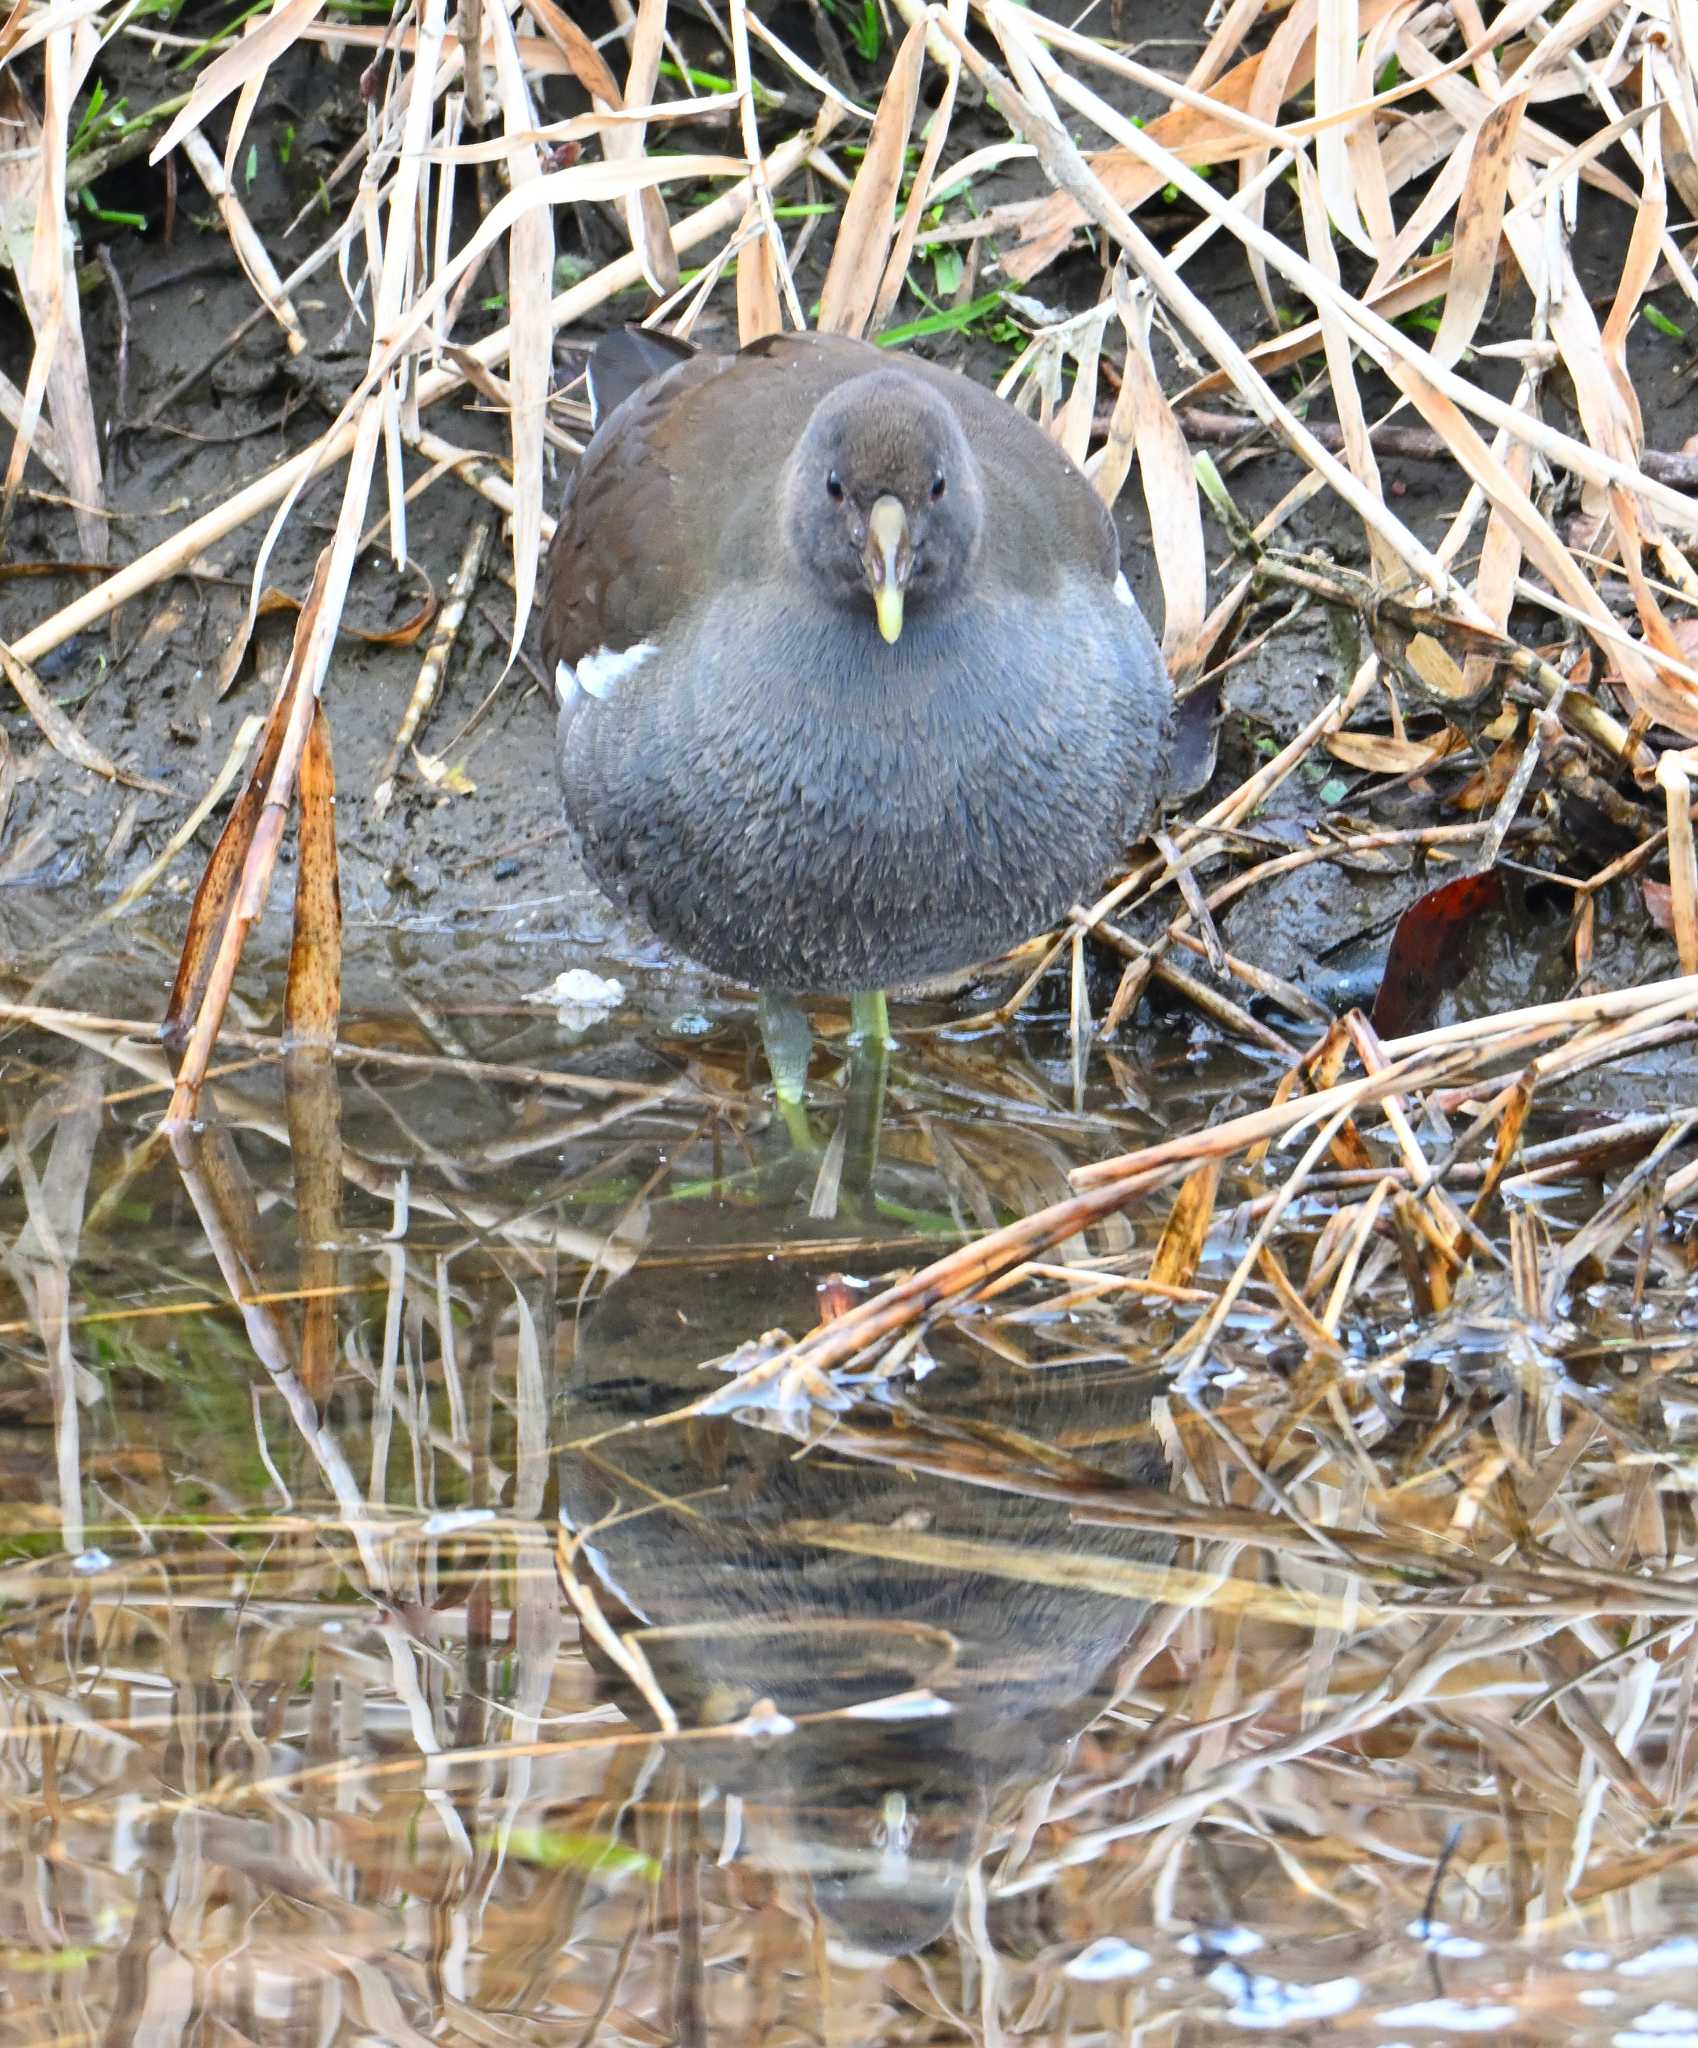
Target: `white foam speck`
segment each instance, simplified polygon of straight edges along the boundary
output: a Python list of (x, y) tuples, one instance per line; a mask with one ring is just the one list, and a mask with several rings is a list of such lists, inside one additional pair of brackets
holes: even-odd
[(1519, 2018), (1516, 2008), (1504, 2004), (1474, 2003), (1459, 1999), (1438, 1998), (1379, 2014), (1379, 2024), (1426, 2026), (1459, 2033), (1476, 2033), (1499, 2030), (1513, 2024)]
[(1076, 1980), (1091, 1982), (1118, 1980), (1138, 1975), (1149, 1966), (1151, 1958), (1148, 1952), (1117, 1937), (1103, 1937), (1093, 1942), (1064, 1966), (1063, 1975)]
[(1230, 2024), (1245, 2029), (1283, 2029), (1340, 2015), (1352, 2009), (1361, 2000), (1360, 1980), (1349, 1977), (1312, 1983), (1283, 1980), (1267, 1974), (1247, 1972), (1235, 1964), (1223, 1963), (1209, 1973), (1207, 1982), (1230, 1999), (1223, 2017)]
[(879, 1721), (897, 1721), (946, 1716), (953, 1712), (951, 1705), (927, 1689), (923, 1688), (858, 1704), (844, 1710), (843, 1718)]

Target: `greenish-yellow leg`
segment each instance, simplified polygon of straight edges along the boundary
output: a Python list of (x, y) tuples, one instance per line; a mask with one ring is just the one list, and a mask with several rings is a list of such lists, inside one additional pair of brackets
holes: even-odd
[(759, 1019), (763, 1044), (776, 1094), (781, 1102), (799, 1104), (805, 1097), (807, 1073), (812, 1047), (812, 1030), (805, 1013), (792, 996), (781, 992), (762, 991), (759, 997)]
[(807, 1016), (796, 1001), (787, 993), (763, 991), (758, 998), (760, 1029), (779, 1111), (795, 1146), (804, 1153), (814, 1149), (804, 1105), (808, 1069), (812, 1046), (812, 1030)]
[(851, 1045), (876, 1044), (888, 1050), (894, 1043), (890, 1031), (887, 997), (883, 991), (869, 991), (853, 995), (851, 999), (851, 1024), (850, 1041)]
[(858, 1203), (870, 1197), (874, 1172), (877, 1164), (890, 1051), (885, 1040), (872, 1034), (851, 1041), (845, 1120), (845, 1146), (841, 1184), (844, 1194)]
[(855, 994), (851, 1003), (850, 1059), (842, 1185), (846, 1194), (858, 1199), (869, 1197), (877, 1160), (888, 1069), (888, 1058), (893, 1042), (890, 1035), (887, 998), (882, 991)]

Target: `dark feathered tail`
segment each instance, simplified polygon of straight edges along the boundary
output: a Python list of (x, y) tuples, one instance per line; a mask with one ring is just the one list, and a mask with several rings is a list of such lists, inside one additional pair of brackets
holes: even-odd
[(648, 381), (698, 353), (694, 345), (660, 331), (627, 326), (604, 335), (596, 345), (588, 366), (588, 381), (593, 425), (599, 426), (617, 406)]

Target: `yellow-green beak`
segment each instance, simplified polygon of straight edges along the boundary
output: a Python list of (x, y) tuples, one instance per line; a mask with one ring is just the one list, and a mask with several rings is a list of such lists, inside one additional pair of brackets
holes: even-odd
[(906, 511), (899, 498), (887, 494), (874, 502), (869, 514), (867, 541), (863, 559), (879, 629), (886, 642), (894, 644), (901, 635), (904, 617), (904, 591), (912, 569), (913, 555)]

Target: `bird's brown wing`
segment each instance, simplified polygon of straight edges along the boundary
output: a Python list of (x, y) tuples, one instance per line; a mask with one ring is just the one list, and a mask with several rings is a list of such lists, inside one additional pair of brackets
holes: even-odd
[(1081, 472), (1041, 430), (981, 386), (958, 374), (843, 336), (799, 333), (762, 337), (734, 356), (699, 353), (641, 384), (602, 420), (568, 486), (549, 560), (543, 626), (544, 658), (576, 664), (587, 654), (661, 640), (669, 624), (721, 586), (728, 572), (761, 576), (778, 541), (776, 476), (821, 398), (838, 384), (870, 370), (902, 366), (940, 390), (954, 406), (983, 466), (987, 515), (981, 574), (1039, 597), (1085, 564), (1112, 581), (1118, 566), (1118, 546), (1110, 518)]
[(662, 639), (669, 624), (720, 586), (730, 554), (748, 556), (745, 573), (762, 574), (761, 556), (777, 545), (775, 477), (822, 395), (854, 369), (834, 350), (796, 352), (784, 344), (812, 337), (770, 337), (733, 356), (700, 353), (642, 384), (605, 416), (569, 481), (548, 562), (543, 638), (545, 660), (577, 664), (585, 654)]

